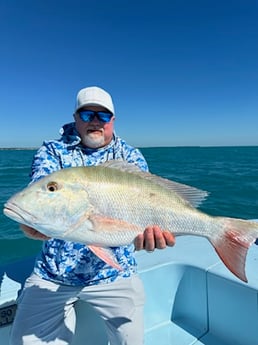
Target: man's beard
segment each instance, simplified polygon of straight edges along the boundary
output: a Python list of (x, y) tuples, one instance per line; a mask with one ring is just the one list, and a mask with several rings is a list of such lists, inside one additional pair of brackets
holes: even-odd
[(104, 136), (97, 136), (90, 134), (85, 134), (81, 139), (82, 142), (86, 147), (91, 148), (99, 148), (104, 146), (105, 145), (105, 141)]

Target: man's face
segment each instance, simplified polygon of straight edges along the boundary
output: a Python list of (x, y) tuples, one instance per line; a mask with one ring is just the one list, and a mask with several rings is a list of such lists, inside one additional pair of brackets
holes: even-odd
[[(78, 113), (74, 114), (76, 128), (81, 138), (83, 145), (90, 148), (98, 148), (103, 147), (107, 145), (111, 142), (113, 136), (114, 124), (115, 117), (113, 115), (110, 122), (102, 122), (95, 116), (92, 121), (88, 122), (84, 122), (80, 117)], [(87, 106), (80, 109), (81, 110), (92, 110), (96, 112), (108, 112), (105, 108), (98, 106)]]

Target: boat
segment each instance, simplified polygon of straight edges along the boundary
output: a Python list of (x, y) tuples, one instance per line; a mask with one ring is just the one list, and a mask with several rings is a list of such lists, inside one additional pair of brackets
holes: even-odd
[[(207, 239), (193, 236), (179, 236), (174, 247), (149, 253), (142, 251), (137, 253), (140, 275), (144, 283), (146, 295), (145, 314), (145, 345), (254, 345), (258, 343), (258, 246), (254, 245), (250, 247), (247, 257), (246, 272), (248, 279), (248, 283), (243, 282), (233, 275), (224, 265)], [(9, 334), (16, 308), (16, 300), (25, 278), (29, 275), (35, 259), (31, 257), (12, 263), (0, 266), (1, 281), (0, 290), (0, 333), (1, 345), (8, 345)], [(77, 323), (74, 339), (71, 345), (84, 345), (87, 338), (87, 345), (109, 345), (105, 332), (103, 322), (90, 306), (80, 300), (76, 304)]]

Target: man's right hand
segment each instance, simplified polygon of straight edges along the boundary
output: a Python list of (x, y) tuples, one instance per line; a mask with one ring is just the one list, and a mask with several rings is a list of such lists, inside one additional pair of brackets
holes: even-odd
[(37, 240), (47, 240), (50, 238), (45, 235), (41, 233), (33, 228), (23, 224), (20, 224), (20, 227), (21, 229), (24, 233), (26, 237)]

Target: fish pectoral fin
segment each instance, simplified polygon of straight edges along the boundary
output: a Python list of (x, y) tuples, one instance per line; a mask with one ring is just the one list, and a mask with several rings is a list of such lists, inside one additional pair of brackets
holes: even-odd
[(98, 246), (89, 245), (88, 248), (97, 256), (107, 264), (114, 268), (118, 269), (118, 270), (122, 271), (122, 268), (118, 262), (117, 259), (114, 254), (110, 248), (96, 247)]
[(89, 221), (91, 221), (93, 225), (94, 231), (112, 232), (117, 231), (128, 231), (135, 231), (137, 232), (136, 236), (140, 231), (141, 233), (141, 229), (138, 226), (119, 219), (113, 218), (98, 214), (93, 214), (89, 217)]
[(213, 245), (217, 253), (223, 262), (230, 271), (243, 281), (247, 282), (245, 271), (245, 266), (247, 253), (249, 248), (255, 241), (258, 236), (258, 224), (254, 222), (230, 218), (222, 218), (221, 219), (224, 224), (224, 231), (223, 235), (216, 239), (210, 239), (210, 241)]

